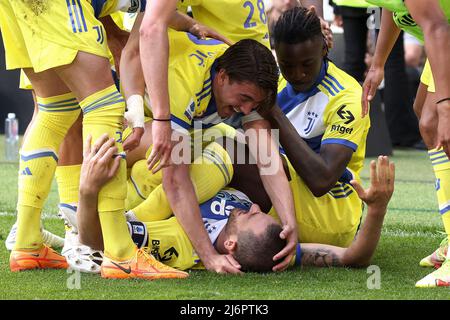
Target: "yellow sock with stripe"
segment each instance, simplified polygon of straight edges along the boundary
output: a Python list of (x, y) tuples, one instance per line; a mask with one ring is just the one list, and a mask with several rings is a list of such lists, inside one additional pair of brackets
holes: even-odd
[(72, 93), (45, 98), (37, 97), (39, 111), (22, 146), (20, 159), (18, 189), (18, 225), (15, 249), (30, 250), (37, 249), (42, 246), (42, 239), (40, 229), (41, 211), (49, 193), (54, 173), (58, 160), (57, 152), (68, 130), (79, 116), (80, 108), (77, 101)]
[(77, 206), (79, 198), (79, 185), (81, 168), (81, 164), (77, 164), (79, 165), (58, 166), (55, 173), (56, 181), (58, 186), (58, 190), (60, 201), (60, 203), (68, 204)]
[(443, 222), (446, 234), (450, 241), (450, 160), (442, 149), (434, 149), (429, 151), (429, 155), (432, 162), (433, 168), (436, 178), (436, 190), (438, 199), (439, 209)]
[[(105, 255), (114, 260), (126, 260), (132, 257), (136, 249), (129, 234), (124, 213), (124, 205), (127, 191), (126, 178), (126, 162), (122, 159), (118, 172), (101, 190), (98, 197), (98, 208), (104, 243), (104, 251)], [(80, 104), (83, 110), (83, 140), (85, 140), (88, 134), (92, 134), (92, 145), (101, 136), (106, 133), (111, 137), (115, 138), (119, 152), (123, 159), (125, 158), (122, 146), (122, 125), (125, 103), (123, 98), (114, 85), (97, 92), (84, 99)]]
[[(203, 151), (201, 156), (197, 158), (190, 167), (190, 175), (197, 197), (199, 203), (202, 203), (212, 198), (224, 187), (230, 182), (233, 176), (233, 167), (228, 153), (218, 143), (212, 142)], [(156, 221), (166, 219), (172, 215), (172, 211), (162, 185), (158, 185), (142, 203), (131, 210), (139, 221)]]

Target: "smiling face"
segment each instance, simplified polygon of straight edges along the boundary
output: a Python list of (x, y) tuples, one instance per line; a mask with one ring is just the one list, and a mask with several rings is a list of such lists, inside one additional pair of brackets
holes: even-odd
[(317, 36), (299, 43), (293, 44), (288, 44), (284, 42), (277, 43), (275, 47), (278, 63), (283, 76), (293, 87), (295, 91), (300, 92), (308, 91), (314, 84), (320, 72), (324, 56), (326, 55), (326, 48), (324, 48), (323, 36)]
[(214, 79), (213, 90), (219, 116), (223, 118), (231, 117), (233, 114), (241, 112), (246, 115), (257, 108), (262, 103), (266, 100), (267, 96), (263, 89), (259, 87), (255, 84), (247, 81), (239, 82), (241, 81), (231, 81), (224, 69), (219, 70), (219, 71)]

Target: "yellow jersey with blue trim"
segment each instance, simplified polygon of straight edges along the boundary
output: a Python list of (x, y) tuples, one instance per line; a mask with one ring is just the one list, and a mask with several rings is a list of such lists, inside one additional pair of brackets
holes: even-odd
[[(157, 259), (172, 267), (182, 270), (191, 269), (205, 269), (193, 247), (188, 237), (175, 217), (173, 217), (165, 220), (148, 222), (146, 224), (147, 230), (140, 229), (140, 230), (131, 229), (131, 234), (133, 239), (138, 246), (146, 246), (142, 241), (143, 235), (148, 234), (148, 251)], [(204, 227), (212, 244), (215, 246), (219, 235), (226, 225), (228, 221), (231, 211), (236, 208), (242, 209), (248, 211), (252, 204), (249, 198), (241, 192), (233, 189), (223, 189), (212, 198), (200, 205), (200, 211)]]
[[(209, 39), (203, 40), (198, 38), (190, 33), (174, 31), (169, 29), (169, 57), (168, 84), (170, 104), (172, 129), (185, 134), (189, 134), (192, 129), (206, 129), (223, 122), (225, 120), (219, 116), (213, 93), (213, 82), (216, 72), (216, 60), (221, 57), (228, 47), (228, 45), (215, 39)], [(250, 115), (237, 114), (233, 117), (234, 123), (238, 125), (247, 121), (251, 121), (253, 117), (257, 116), (257, 112), (253, 111)]]
[(270, 49), (268, 26), (264, 0), (184, 0), (179, 2), (178, 7), (182, 10), (188, 6), (191, 6), (193, 18), (205, 25), (213, 28), (234, 42), (244, 39), (252, 39), (258, 41)]
[(306, 92), (296, 92), (292, 86), (281, 76), (279, 81), (277, 102), (279, 106), (294, 126), (299, 134), (312, 150), (319, 153), (322, 146), (328, 144), (339, 144), (350, 148), (353, 152), (352, 158), (347, 166), (355, 173), (359, 175), (365, 155), (366, 140), (370, 124), (369, 117), (361, 118), (361, 100), (362, 88), (356, 80), (329, 61), (324, 59), (320, 73), (311, 89)]

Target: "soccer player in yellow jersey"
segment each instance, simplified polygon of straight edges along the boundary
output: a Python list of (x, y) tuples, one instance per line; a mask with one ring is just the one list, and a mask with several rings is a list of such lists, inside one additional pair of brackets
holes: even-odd
[[(269, 272), (277, 262), (273, 260), (273, 255), (285, 245), (285, 240), (278, 238), (281, 227), (274, 218), (266, 214), (242, 192), (229, 188), (221, 190), (200, 206), (204, 227), (208, 232), (208, 239), (220, 253), (231, 257), (239, 263), (242, 271)], [(302, 243), (297, 245), (295, 258), (289, 265), (296, 265), (322, 267), (363, 267), (369, 265), (378, 243), (387, 206), (394, 189), (395, 168), (388, 158), (379, 156), (378, 163), (371, 162), (371, 187), (365, 191), (356, 180), (351, 181), (358, 195), (368, 206), (367, 215), (362, 227), (353, 242), (345, 246), (336, 246), (320, 243)], [(148, 222), (132, 220), (128, 221), (128, 227), (134, 241), (138, 247), (144, 247), (159, 260), (172, 267), (182, 270), (193, 268), (198, 269), (203, 266), (190, 241), (175, 217), (164, 220)], [(92, 247), (100, 251), (103, 247), (96, 206), (97, 191), (114, 173), (117, 167), (110, 164), (114, 162), (111, 149), (113, 143), (105, 136), (98, 139), (94, 146), (100, 151), (96, 154), (86, 148), (80, 184), (81, 193), (80, 206), (84, 209), (80, 212), (79, 221), (80, 235)], [(227, 161), (227, 152), (224, 149), (214, 163), (219, 166)], [(150, 175), (149, 171), (143, 170), (142, 175)], [(212, 146), (215, 151), (221, 150), (216, 146)], [(79, 265), (75, 265), (74, 269), (79, 269)], [(205, 168), (204, 164), (198, 164)], [(240, 166), (235, 164), (236, 169)]]
[[(63, 268), (67, 266), (65, 259), (49, 248), (43, 245), (40, 230), (40, 216), (43, 204), (48, 194), (58, 158), (58, 149), (69, 128), (83, 111), (83, 135), (91, 134), (95, 137), (107, 132), (117, 145), (117, 156), (121, 159), (121, 132), (124, 102), (114, 85), (110, 70), (106, 40), (102, 35), (102, 26), (96, 17), (96, 10), (106, 15), (108, 9), (116, 9), (117, 1), (103, 2), (102, 8), (94, 8), (89, 1), (42, 1), (38, 3), (21, 1), (1, 1), (0, 6), (1, 19), (0, 24), (6, 52), (7, 69), (23, 68), (35, 91), (40, 110), (22, 148), (19, 174), (18, 225), (16, 245), (10, 256), (10, 269), (16, 271), (38, 268)], [(105, 256), (116, 268), (103, 273), (103, 277), (120, 278), (126, 269), (129, 277), (148, 278), (185, 278), (186, 274), (167, 269), (151, 257), (136, 248), (129, 235), (123, 215), (124, 200), (126, 195), (125, 182), (125, 162), (117, 159), (120, 168), (117, 174), (100, 192), (98, 206), (105, 248)]]
[[(253, 40), (242, 41), (230, 47), (214, 39), (201, 40), (191, 34), (171, 32), (170, 36), (169, 85), (172, 128), (185, 135), (198, 125), (204, 128), (220, 123), (226, 118), (236, 115), (239, 119), (243, 114), (244, 129), (266, 128), (267, 124), (252, 110), (259, 106), (261, 108), (273, 101), (276, 90), (277, 67), (274, 58), (266, 47)], [(222, 257), (204, 240), (207, 236), (202, 229), (196, 197), (187, 175), (187, 165), (182, 164), (163, 169), (163, 184), (168, 196), (169, 203), (208, 269), (223, 272), (238, 272), (238, 269)], [(284, 234), (289, 238), (289, 245), (279, 254), (288, 260), (288, 253), (292, 253), (295, 246), (296, 233), (291, 195), (281, 165), (274, 174), (264, 176), (265, 186), (279, 211), (285, 228)], [(152, 131), (156, 124), (170, 119), (159, 119), (153, 116)], [(154, 201), (155, 211), (159, 210), (158, 201)], [(279, 155), (273, 158), (275, 165), (279, 160)], [(275, 189), (288, 191), (274, 193)], [(288, 263), (278, 266), (284, 268)], [(259, 150), (252, 150), (256, 155)], [(185, 201), (180, 201), (181, 195)], [(256, 144), (251, 147), (257, 148)]]
[(348, 245), (353, 239), (359, 224), (362, 212), (362, 204), (353, 188), (349, 183), (352, 179), (359, 180), (359, 174), (364, 160), (366, 139), (370, 123), (368, 118), (361, 119), (361, 88), (357, 81), (340, 69), (327, 59), (327, 47), (321, 31), (319, 18), (313, 11), (297, 7), (285, 12), (276, 23), (273, 35), (275, 43), (275, 49), (282, 76), (279, 83), (277, 103), (279, 107), (272, 109), (266, 118), (270, 121), (273, 127), (280, 129), (280, 142), (287, 156), (291, 178), (290, 184), (294, 194), (297, 218), (300, 227), (299, 240), (303, 242), (311, 242), (332, 243), (336, 245)]

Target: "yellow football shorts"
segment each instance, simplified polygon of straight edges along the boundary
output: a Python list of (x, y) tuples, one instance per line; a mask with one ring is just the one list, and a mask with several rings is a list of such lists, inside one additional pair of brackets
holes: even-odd
[(422, 73), (420, 80), (423, 84), (427, 85), (428, 87), (427, 91), (430, 92), (434, 93), (435, 91), (435, 85), (433, 76), (430, 64), (428, 59), (427, 59), (423, 70)]
[(0, 1), (0, 26), (6, 53), (6, 63), (7, 69), (26, 68), (33, 68), (36, 73), (56, 67), (69, 64), (73, 61), (79, 51), (85, 52), (109, 58), (105, 31), (102, 24), (95, 17), (93, 8), (88, 0), (65, 1), (61, 0), (37, 0), (33, 1)]

